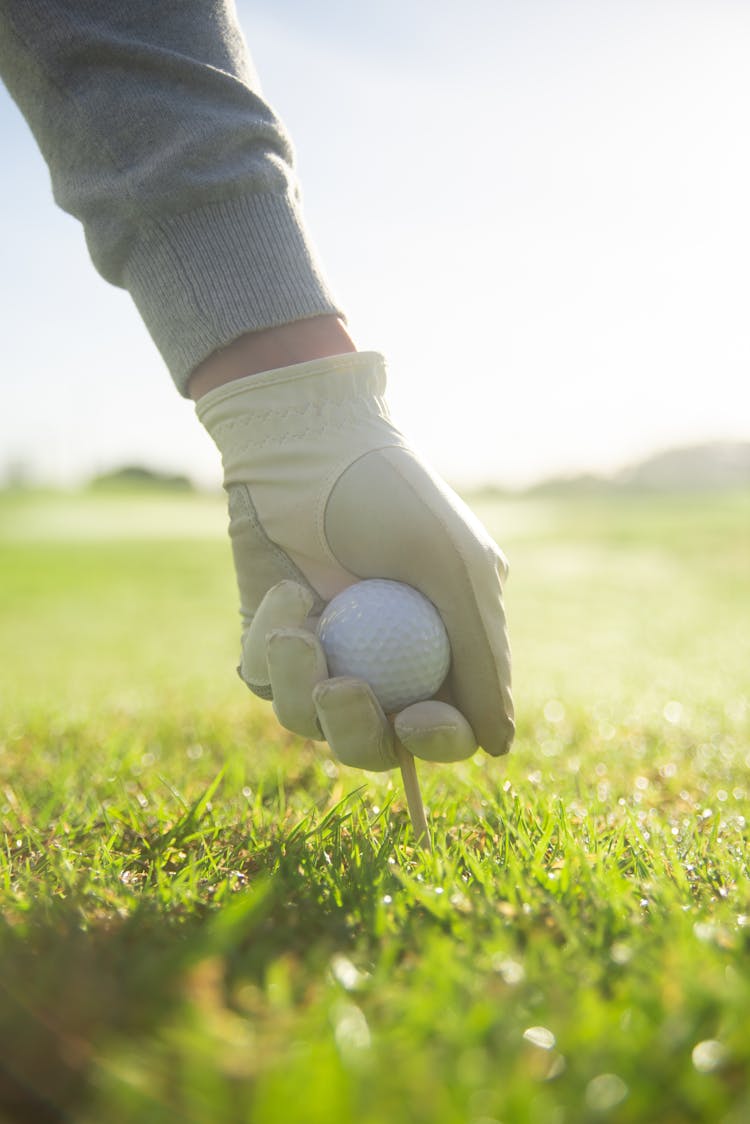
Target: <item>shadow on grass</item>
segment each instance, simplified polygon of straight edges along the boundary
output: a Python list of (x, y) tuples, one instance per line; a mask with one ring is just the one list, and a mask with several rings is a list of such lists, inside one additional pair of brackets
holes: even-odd
[[(269, 967), (281, 956), (296, 956), (310, 972), (324, 972), (333, 952), (351, 944), (358, 934), (371, 932), (378, 896), (383, 894), (383, 877), (392, 878), (386, 855), (393, 850), (361, 841), (359, 849), (341, 835), (341, 820), (331, 820), (307, 834), (300, 830), (247, 858), (246, 889), (234, 892), (227, 888), (218, 905), (197, 901), (190, 908), (160, 904), (148, 896), (148, 880), (131, 911), (96, 912), (90, 896), (83, 893), (32, 907), (14, 925), (0, 920), (0, 1120), (15, 1124), (48, 1124), (70, 1120), (87, 1103), (92, 1069), (103, 1049), (114, 1040), (147, 1041), (192, 998), (192, 983), (203, 962), (218, 963), (226, 1006), (237, 980), (249, 980), (263, 989)], [(332, 851), (347, 851), (348, 875), (342, 887), (340, 862), (333, 861), (339, 878), (331, 876)]]
[(188, 936), (148, 907), (138, 909), (126, 919), (103, 919), (82, 930), (82, 914), (67, 900), (51, 911), (46, 906), (43, 920), (28, 916), (22, 927), (0, 927), (0, 952), (2, 968), (0, 1020), (0, 1109), (9, 1120), (51, 1122), (69, 1119), (67, 1112), (81, 1099), (91, 1056), (101, 1036), (113, 1031), (136, 1035), (154, 1025), (174, 1002)]

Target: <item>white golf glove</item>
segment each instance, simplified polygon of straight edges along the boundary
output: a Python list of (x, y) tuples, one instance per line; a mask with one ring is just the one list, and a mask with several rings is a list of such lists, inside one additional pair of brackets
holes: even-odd
[[(342, 763), (374, 771), (396, 767), (394, 735), (416, 756), (435, 761), (454, 761), (471, 756), (479, 744), (494, 757), (508, 751), (514, 732), (509, 649), (501, 594), (508, 566), (501, 552), (463, 502), (422, 464), (390, 420), (385, 400), (385, 363), (378, 353), (352, 353), (313, 361), (236, 380), (207, 393), (197, 402), (197, 413), (222, 453), (232, 543), (243, 617), (241, 677), (258, 696), (271, 700), (281, 725), (305, 737), (326, 740)], [(413, 704), (394, 716), (385, 716), (367, 683), (351, 678), (330, 678), (314, 626), (327, 601), (344, 588), (364, 578), (387, 578), (415, 586), (435, 604), (445, 624), (451, 645), (451, 668), (437, 699)]]

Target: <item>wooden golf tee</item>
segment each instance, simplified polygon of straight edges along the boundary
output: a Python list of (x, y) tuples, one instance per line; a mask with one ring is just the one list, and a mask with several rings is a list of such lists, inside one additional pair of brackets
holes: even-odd
[(414, 756), (405, 749), (396, 738), (395, 747), (403, 780), (409, 812), (416, 844), (427, 852), (431, 851), (431, 840), (419, 785)]

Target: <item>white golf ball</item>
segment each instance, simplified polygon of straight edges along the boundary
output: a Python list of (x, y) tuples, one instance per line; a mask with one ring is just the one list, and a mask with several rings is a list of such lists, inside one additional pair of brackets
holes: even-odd
[(331, 676), (351, 676), (365, 680), (370, 685), (384, 710), (390, 713), (432, 696), (445, 679), (450, 661), (450, 649), (447, 634), (439, 613), (429, 600), (411, 586), (386, 579), (372, 579), (353, 584), (332, 599), (322, 614), (318, 626), (318, 635), (324, 650)]

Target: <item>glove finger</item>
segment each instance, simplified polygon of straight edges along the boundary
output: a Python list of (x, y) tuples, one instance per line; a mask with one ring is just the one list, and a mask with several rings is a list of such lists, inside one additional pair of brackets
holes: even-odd
[(395, 732), (400, 741), (414, 756), (430, 761), (447, 763), (466, 759), (472, 756), (478, 747), (475, 736), (468, 722), (458, 710), (444, 702), (429, 700), (411, 705), (399, 713), (395, 719)]
[(384, 771), (397, 766), (392, 728), (371, 689), (364, 681), (346, 677), (338, 677), (321, 682), (313, 689), (313, 697), (320, 726), (335, 756), (345, 765), (372, 771)]
[(243, 634), (240, 675), (247, 685), (262, 697), (270, 698), (270, 678), (267, 661), (267, 635), (276, 629), (301, 628), (313, 606), (314, 598), (312, 591), (291, 580), (284, 580), (271, 588), (264, 596), (249, 626)]
[(328, 671), (322, 647), (314, 634), (306, 629), (274, 629), (268, 634), (266, 645), (268, 670), (272, 692), (274, 712), (282, 726), (302, 736), (316, 740), (323, 740), (324, 736), (319, 725), (312, 692), (316, 685), (327, 679)]

